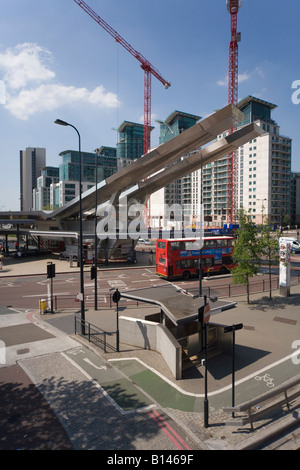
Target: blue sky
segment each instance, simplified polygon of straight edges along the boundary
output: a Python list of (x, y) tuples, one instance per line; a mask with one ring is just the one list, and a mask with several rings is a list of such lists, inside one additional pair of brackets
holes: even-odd
[[(19, 210), (19, 151), (28, 147), (46, 147), (47, 165), (58, 166), (61, 161), (60, 151), (78, 148), (78, 140), (74, 129), (54, 125), (55, 118), (60, 118), (73, 124), (80, 132), (83, 151), (91, 151), (100, 146), (115, 146), (117, 138), (116, 128), (125, 120), (143, 123), (144, 99), (144, 74), (137, 61), (72, 0), (16, 0), (1, 2), (0, 29), (0, 114), (1, 129), (0, 150), (2, 166), (2, 180), (0, 186), (0, 210)], [(154, 119), (165, 120), (175, 109), (204, 117), (227, 104), (228, 49), (230, 40), (230, 15), (226, 11), (226, 0), (150, 0), (85, 0), (88, 5), (158, 69), (162, 76), (173, 84), (167, 91), (157, 79), (152, 78), (152, 124), (157, 128), (152, 132), (151, 145), (158, 145), (159, 126)], [(238, 16), (238, 29), (242, 34), (242, 40), (239, 44), (239, 99), (252, 95), (278, 105), (272, 117), (281, 126), (281, 133), (293, 138), (292, 171), (300, 171), (300, 103), (299, 28), (300, 0), (244, 0)], [(3, 94), (3, 84), (5, 84), (5, 100)]]

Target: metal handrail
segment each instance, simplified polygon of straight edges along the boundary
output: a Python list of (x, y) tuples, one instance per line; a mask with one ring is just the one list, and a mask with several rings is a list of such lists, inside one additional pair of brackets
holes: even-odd
[(104, 350), (105, 354), (109, 349), (114, 352), (118, 349), (107, 341), (108, 337), (114, 336), (117, 332), (114, 331), (112, 332), (105, 331), (98, 327), (85, 320), (83, 320), (79, 317), (75, 315), (74, 319), (75, 325), (75, 334), (79, 334), (90, 342)]

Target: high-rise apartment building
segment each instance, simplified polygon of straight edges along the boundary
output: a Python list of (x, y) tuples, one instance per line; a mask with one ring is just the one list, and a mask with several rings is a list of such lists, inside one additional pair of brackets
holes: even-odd
[(300, 173), (294, 173), (294, 171), (291, 175), (291, 219), (290, 223), (293, 227), (294, 226), (300, 227)]
[[(53, 207), (61, 207), (74, 198), (79, 195), (79, 182), (80, 170), (79, 151), (68, 150), (60, 153), (63, 159), (59, 167), (59, 182), (50, 186), (50, 202)], [(96, 184), (109, 177), (117, 171), (116, 148), (101, 146), (96, 153), (81, 152), (82, 162), (82, 186), (81, 191), (85, 192)]]
[(28, 211), (33, 209), (33, 191), (36, 187), (37, 183), (37, 178), (41, 176), (42, 170), (46, 165), (46, 149), (42, 148), (34, 148), (30, 147), (20, 151), (20, 211)]
[[(151, 222), (152, 226), (157, 228), (162, 227), (168, 229), (172, 227), (167, 227), (165, 221), (170, 218), (170, 215), (165, 212), (167, 208), (179, 206), (182, 217), (186, 216), (190, 216), (191, 212), (192, 197), (191, 193), (192, 179), (192, 175), (190, 174), (180, 179), (175, 181), (151, 195), (150, 201), (151, 215)], [(160, 121), (160, 134), (159, 143), (162, 144), (168, 141), (194, 125), (202, 118), (196, 115), (191, 114), (175, 110), (174, 112), (169, 115), (165, 121)], [(171, 211), (171, 219), (174, 218), (178, 223), (180, 215), (181, 214)], [(172, 220), (167, 220), (171, 225), (175, 227)], [(181, 227), (176, 227), (177, 229)]]
[[(46, 167), (41, 171), (41, 175), (37, 180), (37, 186), (33, 191), (33, 208), (36, 210), (53, 210), (58, 207), (61, 207), (74, 198), (79, 195), (79, 180), (80, 170), (79, 151), (68, 150), (60, 153), (62, 157), (62, 162), (58, 168), (52, 167)], [(87, 191), (97, 183), (107, 178), (117, 171), (116, 149), (111, 147), (107, 147), (101, 146), (97, 151), (97, 153), (81, 152), (82, 162), (82, 192)]]
[(118, 128), (117, 158), (117, 166), (119, 170), (128, 165), (138, 158), (140, 158), (143, 154), (144, 127), (145, 125), (127, 121), (125, 121)]
[(51, 185), (58, 183), (59, 179), (59, 169), (56, 167), (46, 167), (42, 169), (42, 175), (37, 178), (37, 187), (33, 191), (33, 210), (51, 210), (52, 206), (50, 200), (50, 189)]
[[(261, 223), (263, 218), (268, 219), (273, 223), (282, 224), (284, 215), (291, 215), (291, 138), (280, 135), (280, 126), (272, 119), (271, 112), (278, 106), (255, 97), (249, 96), (237, 103), (238, 108), (245, 114), (246, 118), (244, 122), (240, 123), (239, 127), (254, 122), (262, 128), (264, 132), (261, 136), (240, 147), (237, 152), (236, 183), (237, 209), (242, 207), (251, 214), (252, 221), (258, 224)], [(226, 222), (227, 202), (227, 156), (221, 159), (203, 167), (203, 206), (204, 216), (211, 217), (212, 225), (220, 226)], [(201, 172), (195, 172), (199, 174), (198, 182), (194, 181), (193, 192), (197, 193), (197, 185), (201, 179)], [(196, 212), (198, 204), (194, 204), (195, 198), (193, 198), (193, 206)], [(228, 133), (218, 136), (219, 139), (223, 137)]]

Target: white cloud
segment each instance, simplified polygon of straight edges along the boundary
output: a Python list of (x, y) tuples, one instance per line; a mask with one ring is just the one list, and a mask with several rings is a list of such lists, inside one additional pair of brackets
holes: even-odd
[(220, 86), (227, 86), (228, 84), (228, 78), (224, 79), (226, 80), (221, 80), (217, 81), (217, 85)]
[(248, 80), (250, 77), (250, 75), (246, 73), (242, 73), (244, 74), (238, 74), (238, 79), (239, 83), (241, 83)]
[[(250, 77), (250, 75), (246, 73), (242, 73), (244, 74), (238, 74), (238, 82), (241, 83), (249, 79)], [(217, 81), (217, 85), (220, 86), (228, 86), (228, 77), (227, 75), (226, 79)]]
[(23, 43), (0, 54), (0, 71), (4, 72), (3, 79), (6, 86), (5, 107), (13, 115), (19, 119), (27, 120), (29, 116), (46, 111), (51, 111), (66, 105), (73, 106), (87, 104), (93, 105), (102, 108), (114, 108), (118, 106), (119, 102), (116, 94), (106, 91), (103, 86), (99, 86), (91, 91), (84, 87), (80, 88), (52, 83), (55, 76), (55, 72), (51, 70), (49, 66), (53, 59), (51, 52), (35, 43)]
[(4, 78), (7, 88), (15, 89), (19, 89), (26, 86), (30, 82), (42, 81), (49, 80), (55, 77), (55, 73), (48, 68), (44, 63), (52, 60), (52, 55), (50, 51), (34, 43), (24, 43), (18, 45), (12, 49), (7, 49), (4, 53), (0, 53), (0, 68), (4, 73), (3, 79)]
[(100, 86), (91, 91), (84, 88), (77, 88), (72, 86), (68, 86), (52, 84), (46, 84), (30, 90), (22, 90), (17, 96), (8, 96), (5, 108), (9, 110), (13, 115), (19, 119), (26, 120), (31, 115), (45, 111), (51, 111), (66, 105), (72, 106), (80, 104), (80, 105), (88, 103), (101, 108), (114, 108), (118, 106), (118, 100), (115, 94), (105, 91), (104, 87)]

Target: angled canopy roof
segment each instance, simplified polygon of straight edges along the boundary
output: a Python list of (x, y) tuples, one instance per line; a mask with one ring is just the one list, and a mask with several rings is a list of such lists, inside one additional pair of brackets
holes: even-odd
[[(142, 157), (103, 181), (97, 186), (98, 196), (98, 205), (110, 199), (111, 195), (129, 188), (140, 181), (145, 179), (153, 174), (186, 154), (199, 148), (215, 139), (217, 135), (236, 126), (241, 121), (245, 118), (244, 114), (234, 105), (230, 104), (199, 122), (167, 142), (155, 148)], [(61, 219), (73, 216), (78, 213), (79, 207), (79, 196), (64, 206), (49, 214), (49, 218), (57, 217)], [(94, 193), (96, 188), (93, 188), (82, 195), (82, 210), (88, 210), (94, 206), (95, 200)]]
[[(168, 284), (164, 286), (158, 286), (138, 289), (136, 290), (121, 292), (121, 297), (140, 301), (153, 304), (159, 306), (165, 314), (172, 322), (174, 325), (178, 326), (198, 319), (198, 309), (205, 304), (203, 297), (199, 297), (195, 298), (186, 294), (180, 289), (172, 284)], [(218, 300), (211, 309), (211, 315), (232, 307), (236, 304), (234, 302), (220, 301)]]

